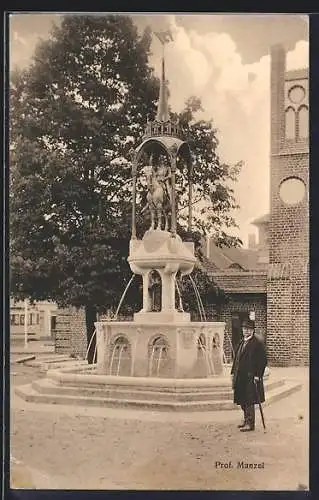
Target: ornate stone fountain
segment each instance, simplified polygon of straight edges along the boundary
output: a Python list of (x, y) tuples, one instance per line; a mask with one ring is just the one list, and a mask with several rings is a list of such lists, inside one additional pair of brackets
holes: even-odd
[[(188, 181), (188, 232), (192, 230), (192, 180), (193, 168), (191, 151), (187, 142), (183, 140), (178, 123), (172, 123), (168, 114), (167, 89), (165, 75), (165, 63), (163, 54), (159, 102), (156, 120), (147, 124), (142, 143), (132, 153), (132, 234), (129, 249), (128, 261), (133, 273), (142, 276), (143, 284), (143, 309), (135, 313), (133, 322), (103, 321), (96, 323), (97, 341), (97, 368), (99, 374), (126, 374), (131, 376), (145, 377), (154, 376), (154, 363), (156, 376), (179, 378), (188, 378), (211, 375), (221, 375), (223, 371), (223, 348), (224, 324), (213, 322), (190, 322), (190, 313), (185, 313), (180, 306), (176, 308), (176, 276), (190, 275), (196, 262), (193, 242), (184, 242), (176, 232), (177, 214), (176, 175), (178, 169), (186, 170)], [(141, 212), (148, 210), (151, 216), (151, 226), (140, 240), (136, 238), (137, 183), (140, 176), (146, 177), (148, 190), (146, 198), (148, 202)], [(160, 287), (160, 308), (156, 311), (152, 309), (151, 282), (155, 274)]]

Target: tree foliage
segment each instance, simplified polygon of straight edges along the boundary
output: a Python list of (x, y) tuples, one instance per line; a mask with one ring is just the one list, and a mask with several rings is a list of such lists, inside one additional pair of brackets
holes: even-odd
[(128, 16), (66, 16), (60, 27), (55, 27), (49, 40), (42, 42), (37, 48), (33, 64), (27, 70), (14, 73), (11, 79), (11, 111), (10, 115), (11, 137), (11, 243), (13, 291), (27, 294), (32, 298), (48, 297), (62, 304), (84, 305), (88, 302), (100, 306), (116, 298), (110, 285), (115, 289), (122, 287), (122, 270), (128, 248), (123, 246), (123, 241), (129, 241), (129, 228), (127, 222), (130, 193), (130, 165), (123, 160), (142, 133), (147, 114), (154, 114), (158, 90), (158, 82), (148, 64), (150, 34), (148, 29), (141, 38)]
[[(240, 239), (229, 234), (228, 230), (237, 226), (232, 212), (239, 208), (234, 196), (234, 190), (230, 184), (236, 182), (242, 165), (242, 161), (232, 165), (221, 162), (218, 152), (218, 143), (217, 130), (213, 124), (213, 120), (196, 120), (196, 113), (203, 110), (200, 99), (193, 96), (186, 101), (184, 110), (178, 115), (173, 116), (178, 119), (183, 132), (184, 138), (189, 143), (193, 156), (193, 221), (194, 229), (205, 235), (212, 237), (217, 245), (236, 246), (242, 243)], [(181, 197), (183, 202), (180, 208), (180, 216), (181, 222), (186, 220), (185, 210), (183, 211), (183, 207), (187, 207), (187, 178), (177, 180), (181, 186)]]

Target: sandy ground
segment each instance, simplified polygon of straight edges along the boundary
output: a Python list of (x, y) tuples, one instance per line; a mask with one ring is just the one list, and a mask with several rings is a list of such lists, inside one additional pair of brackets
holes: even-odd
[[(181, 414), (111, 409), (74, 407), (27, 403), (13, 394), (11, 398), (11, 455), (21, 463), (12, 465), (11, 481), (13, 487), (18, 487), (17, 482), (23, 482), (21, 474), (27, 475), (27, 482), (36, 489), (128, 489), (261, 490), (292, 490), (308, 488), (308, 386), (306, 370), (299, 369), (292, 374), (305, 382), (303, 390), (265, 408), (267, 432), (263, 432), (258, 412), (256, 432), (240, 433), (236, 427), (241, 418), (241, 411)], [(11, 365), (11, 387), (27, 383), (41, 375), (36, 369), (20, 365)], [(261, 464), (259, 469), (237, 469), (237, 461)], [(231, 463), (232, 468), (216, 466), (216, 462)]]

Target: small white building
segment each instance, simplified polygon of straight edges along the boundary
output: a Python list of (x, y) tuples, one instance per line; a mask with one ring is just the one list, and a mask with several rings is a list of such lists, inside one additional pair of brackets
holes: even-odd
[(14, 299), (10, 299), (10, 332), (12, 340), (24, 338), (25, 334), (25, 316), (27, 311), (27, 333), (29, 339), (52, 339), (56, 326), (57, 305), (55, 303), (47, 301), (39, 301), (32, 304), (28, 302), (26, 309), (24, 301), (15, 301)]

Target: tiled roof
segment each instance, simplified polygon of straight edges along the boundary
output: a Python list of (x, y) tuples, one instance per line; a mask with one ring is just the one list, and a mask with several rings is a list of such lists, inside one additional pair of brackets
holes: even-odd
[(264, 215), (260, 217), (259, 217), (251, 222), (251, 224), (256, 225), (262, 224), (265, 223), (269, 223), (270, 218), (270, 214), (269, 213)]
[(267, 271), (241, 272), (231, 273), (227, 270), (223, 272), (212, 272), (211, 274), (216, 285), (222, 289), (227, 293), (266, 293), (267, 283)]
[(215, 245), (215, 243), (211, 240), (210, 239), (209, 246), (209, 260), (219, 269), (224, 269), (229, 267), (230, 265), (234, 263), (234, 261), (225, 254), (225, 251)]
[(234, 247), (229, 248), (227, 247), (219, 248), (211, 239), (209, 250), (209, 260), (215, 268), (222, 270), (235, 268), (234, 270), (240, 266), (244, 270), (258, 270), (267, 268), (267, 262), (260, 261), (260, 252), (256, 250)]
[(218, 268), (215, 263), (211, 260), (204, 256), (202, 256), (200, 264), (206, 271), (211, 272), (209, 271), (214, 271), (218, 270)]
[(226, 253), (226, 254), (232, 261), (235, 264), (239, 264), (244, 270), (257, 269), (258, 267), (258, 259), (259, 255), (257, 251), (255, 250), (243, 248), (226, 248), (222, 250)]

